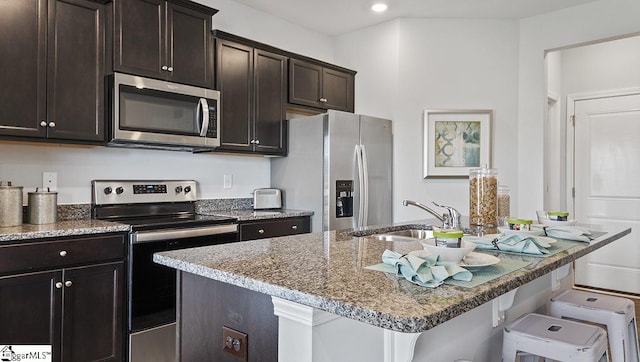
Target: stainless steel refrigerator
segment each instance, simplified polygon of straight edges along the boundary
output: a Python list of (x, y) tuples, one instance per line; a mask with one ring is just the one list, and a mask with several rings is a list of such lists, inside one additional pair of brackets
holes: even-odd
[(392, 153), (393, 147), (392, 122), (389, 120), (339, 111), (329, 111), (326, 113), (314, 116), (289, 119), (289, 149), (287, 157), (271, 159), (271, 186), (283, 189), (283, 207), (290, 209), (314, 210), (312, 221), (312, 232), (392, 223)]

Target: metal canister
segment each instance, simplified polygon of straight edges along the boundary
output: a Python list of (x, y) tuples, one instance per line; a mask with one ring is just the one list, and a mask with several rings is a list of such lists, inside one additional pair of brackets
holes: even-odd
[(36, 188), (36, 192), (29, 192), (28, 195), (29, 221), (30, 224), (46, 224), (55, 223), (57, 220), (57, 192), (52, 192), (48, 187), (46, 191)]
[(23, 220), (23, 187), (17, 186), (12, 186), (11, 181), (0, 181), (0, 227), (8, 227), (21, 225)]

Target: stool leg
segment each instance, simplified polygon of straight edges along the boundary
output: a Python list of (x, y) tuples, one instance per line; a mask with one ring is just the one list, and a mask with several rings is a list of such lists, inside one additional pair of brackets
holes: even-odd
[(515, 362), (517, 353), (517, 349), (516, 345), (507, 339), (505, 339), (504, 341), (503, 339), (502, 361), (505, 362)]
[(629, 338), (628, 342), (629, 346), (629, 357), (628, 362), (640, 362), (640, 352), (638, 344), (637, 321), (635, 317), (631, 321), (628, 326)]

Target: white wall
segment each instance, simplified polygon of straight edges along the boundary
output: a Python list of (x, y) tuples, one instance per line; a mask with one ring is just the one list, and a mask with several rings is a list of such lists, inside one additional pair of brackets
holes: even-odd
[(640, 36), (635, 36), (619, 39), (562, 50), (552, 53), (560, 53), (562, 61), (562, 75), (561, 79), (563, 96), (624, 89), (640, 87)]
[(313, 31), (231, 0), (193, 0), (197, 2), (219, 10), (213, 18), (213, 28), (218, 29), (283, 49), (333, 63), (333, 41), (331, 37)]
[[(270, 159), (259, 157), (200, 154), (193, 155), (185, 152), (122, 149), (116, 148), (50, 145), (33, 143), (28, 144), (0, 141), (0, 180), (10, 180), (16, 185), (25, 187), (25, 194), (41, 185), (43, 171), (58, 172), (58, 200), (59, 204), (86, 203), (91, 202), (90, 189), (90, 180), (95, 179), (137, 178), (146, 179), (168, 178), (172, 179), (183, 178), (194, 179), (200, 182), (200, 198), (240, 198), (251, 197), (250, 192), (257, 187), (270, 187)], [(214, 27), (226, 31), (287, 50), (331, 62), (333, 61), (333, 42), (331, 38), (229, 0), (196, 0), (201, 3), (220, 10), (213, 18)], [(233, 175), (233, 187), (227, 190), (222, 187), (224, 173)]]
[(520, 22), (519, 75), (518, 149), (517, 166), (518, 183), (515, 196), (518, 201), (518, 214), (523, 217), (535, 218), (535, 209), (542, 209), (543, 191), (543, 135), (544, 113), (546, 101), (546, 89), (543, 58), (545, 50), (554, 49), (640, 32), (640, 2), (633, 0), (601, 0), (584, 5), (525, 19)]
[(498, 169), (501, 182), (511, 185), (516, 183), (515, 167), (517, 146), (515, 139), (517, 112), (517, 71), (518, 25), (516, 21), (445, 19), (400, 19), (395, 21), (362, 30), (336, 38), (336, 58), (349, 67), (358, 70), (355, 96), (357, 112), (394, 119), (394, 220), (400, 221), (424, 218), (426, 214), (422, 210), (402, 206), (401, 201), (405, 198), (427, 203), (431, 200), (455, 207), (468, 216), (468, 179), (422, 179), (422, 118), (424, 109), (492, 109), (494, 113), (494, 166)]
[[(199, 196), (204, 199), (219, 198), (248, 198), (255, 187), (270, 187), (270, 160), (261, 158), (204, 154), (193, 154), (185, 152), (116, 148), (110, 147), (59, 146), (36, 144), (16, 144), (2, 142), (0, 146), (0, 179), (13, 181), (13, 185), (22, 186), (26, 201), (26, 194), (42, 186), (42, 172), (58, 172), (58, 204), (91, 203), (91, 179), (194, 179), (199, 181)], [(223, 189), (223, 174), (232, 174), (233, 185), (231, 189)]]

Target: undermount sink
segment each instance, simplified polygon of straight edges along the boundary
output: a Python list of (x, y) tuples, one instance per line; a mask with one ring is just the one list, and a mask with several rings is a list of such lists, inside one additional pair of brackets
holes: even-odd
[(402, 230), (372, 235), (372, 237), (378, 240), (391, 242), (396, 241), (414, 241), (427, 239), (433, 237), (433, 230), (415, 229), (408, 229), (406, 230)]

